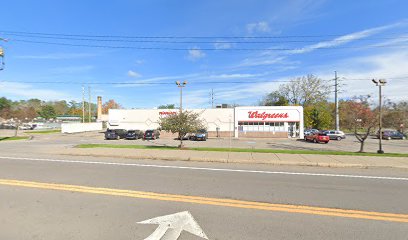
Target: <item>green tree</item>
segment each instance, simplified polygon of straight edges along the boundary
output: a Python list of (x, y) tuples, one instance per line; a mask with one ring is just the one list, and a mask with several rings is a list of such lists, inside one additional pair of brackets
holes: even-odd
[(180, 140), (180, 143), (179, 147), (182, 148), (183, 146), (183, 137), (188, 133), (192, 133), (196, 132), (201, 129), (206, 129), (203, 120), (199, 119), (199, 114), (189, 111), (186, 111), (179, 113), (160, 118), (159, 123), (161, 129), (165, 131), (173, 133), (177, 133)]
[(53, 106), (49, 105), (44, 105), (46, 106), (42, 106), (41, 111), (40, 110), (39, 114), (42, 118), (47, 119), (55, 118), (56, 116), (56, 112)]
[(304, 107), (304, 120), (305, 124), (308, 128), (323, 129), (327, 129), (331, 127), (333, 121), (332, 112), (330, 108), (330, 104), (326, 102), (321, 103)]
[(278, 91), (272, 91), (274, 92), (270, 93), (263, 98), (265, 99), (262, 100), (260, 105), (265, 106), (287, 106), (289, 105), (289, 101)]
[(166, 105), (161, 105), (156, 108), (160, 109), (175, 109), (175, 104), (164, 104)]

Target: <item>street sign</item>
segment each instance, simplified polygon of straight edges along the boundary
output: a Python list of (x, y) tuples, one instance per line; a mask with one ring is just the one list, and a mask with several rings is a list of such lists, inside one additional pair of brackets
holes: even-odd
[(183, 230), (202, 238), (208, 240), (208, 238), (201, 228), (190, 213), (187, 211), (177, 213), (158, 217), (139, 222), (139, 224), (158, 224), (158, 227), (151, 235), (143, 240), (177, 240)]

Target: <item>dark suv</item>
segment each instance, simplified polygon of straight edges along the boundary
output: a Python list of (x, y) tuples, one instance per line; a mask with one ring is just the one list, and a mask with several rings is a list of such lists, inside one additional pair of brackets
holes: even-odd
[(156, 130), (146, 130), (143, 136), (143, 140), (150, 139), (154, 140), (160, 137), (160, 131)]
[(105, 140), (113, 140), (111, 139), (115, 140), (119, 139), (119, 136), (114, 129), (107, 129), (105, 133)]
[(119, 137), (121, 139), (126, 138), (127, 130), (125, 129), (115, 129), (115, 131)]
[(127, 130), (126, 139), (131, 140), (135, 140), (139, 139), (143, 137), (143, 132), (139, 130), (129, 130), (128, 132)]
[[(387, 140), (396, 139), (404, 139), (402, 140), (406, 139), (406, 136), (398, 131), (386, 130), (384, 131), (382, 131), (382, 138)], [(379, 133), (377, 133), (377, 137), (379, 138)]]

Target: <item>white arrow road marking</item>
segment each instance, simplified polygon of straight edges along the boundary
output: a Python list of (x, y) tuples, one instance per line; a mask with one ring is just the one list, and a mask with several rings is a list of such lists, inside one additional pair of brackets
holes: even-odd
[(204, 232), (195, 220), (192, 215), (187, 211), (177, 213), (158, 217), (139, 222), (139, 224), (158, 224), (158, 227), (151, 235), (143, 240), (177, 240), (183, 230), (200, 237), (208, 240), (208, 238)]

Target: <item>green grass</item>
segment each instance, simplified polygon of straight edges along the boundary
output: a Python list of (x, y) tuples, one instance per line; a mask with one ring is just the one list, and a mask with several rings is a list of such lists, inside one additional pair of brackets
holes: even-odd
[(29, 138), (30, 137), (24, 136), (20, 136), (18, 137), (0, 137), (0, 141), (4, 141), (17, 140), (25, 140)]
[(57, 129), (53, 130), (44, 130), (28, 131), (24, 131), (24, 133), (31, 134), (45, 134), (60, 133), (61, 131), (60, 129)]
[[(220, 148), (198, 147), (193, 147), (189, 148), (183, 148), (183, 150), (203, 151), (226, 152), (242, 152), (265, 153), (273, 153), (296, 154), (305, 154), (328, 155), (339, 155), (362, 156), (390, 157), (408, 157), (408, 154), (392, 153), (376, 154), (378, 153), (362, 153), (354, 152), (332, 151), (326, 151), (304, 150), (286, 150), (264, 149), (260, 149), (238, 148)], [(116, 148), (139, 149), (167, 150), (178, 150), (178, 147), (166, 146), (156, 146), (134, 145), (126, 145), (104, 144), (82, 144), (75, 146), (78, 148)]]

